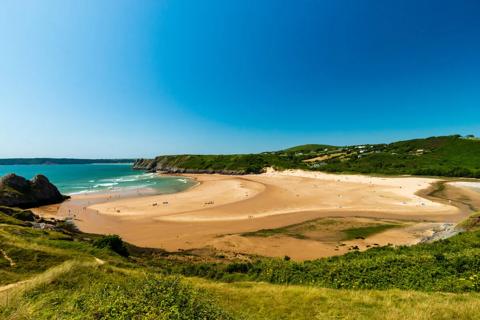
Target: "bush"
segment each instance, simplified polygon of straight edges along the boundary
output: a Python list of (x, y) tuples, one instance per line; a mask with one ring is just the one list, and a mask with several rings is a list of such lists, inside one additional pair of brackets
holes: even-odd
[(74, 233), (78, 233), (79, 231), (79, 230), (75, 224), (69, 220), (61, 220), (56, 222), (56, 227), (68, 232)]
[(23, 221), (34, 221), (36, 217), (34, 213), (32, 211), (28, 210), (23, 210), (23, 209), (0, 206), (0, 212), (1, 212), (14, 218)]
[(93, 245), (98, 248), (107, 248), (111, 250), (124, 257), (128, 257), (129, 255), (128, 249), (126, 247), (122, 239), (117, 235), (106, 235), (94, 241)]

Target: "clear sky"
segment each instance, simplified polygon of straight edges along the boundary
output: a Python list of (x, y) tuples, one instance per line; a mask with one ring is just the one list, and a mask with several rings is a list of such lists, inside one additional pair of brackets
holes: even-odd
[(449, 134), (480, 134), (480, 0), (411, 0), (393, 1), (371, 0), (244, 0), (100, 1), (37, 1), (3, 0), (0, 11), (0, 157), (148, 157), (160, 154), (193, 153), (237, 153), (273, 150), (306, 143), (348, 144), (386, 142), (415, 137)]

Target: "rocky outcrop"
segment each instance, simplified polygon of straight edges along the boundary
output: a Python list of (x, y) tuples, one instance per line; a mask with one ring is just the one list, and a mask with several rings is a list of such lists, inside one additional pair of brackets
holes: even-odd
[(169, 167), (165, 167), (156, 171), (159, 171), (157, 172), (176, 174), (213, 174), (234, 175), (244, 175), (245, 173), (244, 171), (228, 170), (224, 170), (202, 169), (189, 169), (185, 168)]
[(136, 159), (133, 165), (133, 169), (137, 170), (156, 171), (156, 163), (155, 159)]
[(54, 185), (43, 175), (37, 175), (30, 181), (20, 176), (13, 174), (8, 174), (0, 179), (0, 206), (27, 208), (50, 204), (60, 203), (69, 197), (62, 195)]
[(160, 156), (153, 159), (137, 159), (133, 165), (133, 169), (138, 170), (145, 170), (151, 172), (156, 172), (176, 174), (213, 174), (236, 175), (242, 175), (247, 173), (243, 170), (215, 169), (191, 168), (184, 167), (183, 160), (187, 157), (191, 156)]

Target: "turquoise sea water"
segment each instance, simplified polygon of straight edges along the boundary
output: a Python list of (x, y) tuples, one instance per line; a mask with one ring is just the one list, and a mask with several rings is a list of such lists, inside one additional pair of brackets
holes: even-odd
[(194, 181), (180, 177), (161, 177), (153, 173), (148, 173), (132, 169), (131, 164), (78, 164), (74, 165), (0, 165), (0, 177), (11, 172), (24, 177), (30, 179), (37, 174), (42, 174), (48, 177), (50, 181), (56, 185), (63, 194), (76, 194), (93, 192), (119, 191), (149, 188), (159, 193), (172, 193), (182, 191), (194, 185)]

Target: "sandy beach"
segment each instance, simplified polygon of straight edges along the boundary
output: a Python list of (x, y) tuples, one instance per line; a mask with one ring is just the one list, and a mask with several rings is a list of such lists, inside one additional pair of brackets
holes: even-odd
[[(436, 179), (412, 177), (373, 177), (361, 175), (341, 175), (291, 170), (280, 172), (269, 170), (266, 174), (238, 176), (212, 175), (186, 175), (198, 181), (198, 185), (183, 192), (165, 195), (139, 195), (122, 198), (107, 194), (74, 196), (57, 210), (52, 208), (48, 213), (43, 207), (43, 214), (64, 217), (71, 216), (81, 231), (108, 234), (118, 234), (127, 241), (140, 246), (161, 248), (171, 251), (208, 247), (223, 251), (272, 256), (290, 256), (295, 259), (309, 259), (345, 253), (355, 245), (361, 250), (375, 245), (398, 244), (414, 244), (443, 224), (458, 222), (468, 214), (449, 202), (438, 202), (420, 196), (421, 191), (430, 188)], [(241, 235), (264, 229), (274, 229), (315, 220), (335, 217), (337, 226), (365, 226), (395, 221), (403, 227), (385, 230), (365, 239), (355, 239), (343, 241), (338, 236), (301, 239), (282, 234), (266, 237)], [(316, 234), (327, 234), (322, 228)]]

